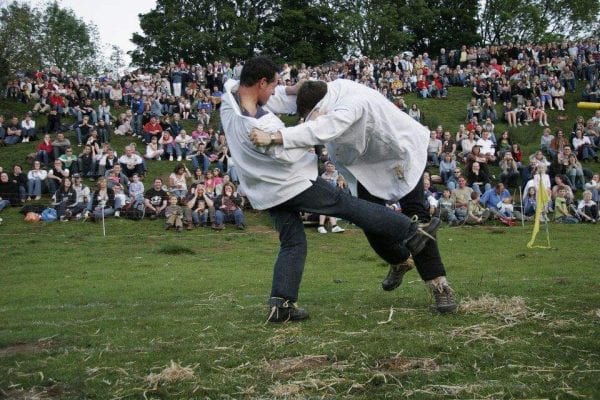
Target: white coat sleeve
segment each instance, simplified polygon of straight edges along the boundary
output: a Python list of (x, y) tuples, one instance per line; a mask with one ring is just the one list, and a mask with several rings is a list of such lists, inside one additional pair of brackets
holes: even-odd
[(346, 106), (331, 111), (327, 111), (327, 113), (318, 117), (314, 120), (292, 127), (281, 129), (284, 148), (290, 148), (305, 147), (328, 143), (340, 136), (349, 129), (362, 116), (359, 110)]
[(270, 98), (265, 107), (267, 109), (275, 114), (292, 114), (296, 112), (296, 95), (288, 95), (285, 90), (285, 86), (280, 85), (275, 88), (275, 92)]

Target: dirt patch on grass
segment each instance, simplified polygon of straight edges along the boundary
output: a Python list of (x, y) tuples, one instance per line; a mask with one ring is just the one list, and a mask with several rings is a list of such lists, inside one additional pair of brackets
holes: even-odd
[(265, 370), (274, 375), (290, 375), (300, 371), (316, 369), (331, 365), (332, 362), (327, 355), (305, 355), (303, 356), (295, 357), (266, 361)]
[(21, 354), (32, 354), (50, 350), (51, 349), (57, 347), (56, 342), (47, 339), (43, 339), (36, 342), (30, 343), (18, 343), (4, 347), (0, 348), (0, 358), (13, 356)]
[(396, 357), (385, 359), (378, 361), (376, 368), (383, 371), (393, 373), (400, 373), (400, 374), (415, 370), (421, 370), (427, 372), (434, 372), (440, 369), (439, 365), (432, 358), (415, 358), (398, 356)]
[(268, 392), (275, 397), (289, 398), (291, 396), (295, 396), (299, 395), (303, 388), (298, 384), (278, 384), (270, 387)]

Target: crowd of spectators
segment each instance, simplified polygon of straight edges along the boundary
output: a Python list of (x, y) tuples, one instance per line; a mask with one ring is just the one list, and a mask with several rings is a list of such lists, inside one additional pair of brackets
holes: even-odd
[[(0, 208), (40, 199), (44, 192), (49, 192), (60, 219), (137, 216), (140, 210), (149, 217), (164, 216), (168, 226), (178, 230), (206, 224), (221, 230), (228, 221), (242, 230), (245, 226), (242, 209), (248, 204), (236, 189), (237, 176), (224, 133), (211, 122), (220, 105), (225, 80), (238, 78), (244, 65), (215, 62), (204, 66), (190, 65), (181, 59), (150, 73), (139, 70), (117, 77), (108, 73), (98, 78), (89, 78), (77, 73), (69, 74), (56, 68), (48, 68), (9, 82), (5, 96), (31, 105), (31, 110), (21, 119), (12, 116), (7, 122), (0, 116), (0, 144), (9, 146), (40, 140), (30, 158), (32, 166), (26, 174), (19, 164), (3, 172), (0, 181)], [(445, 51), (433, 59), (426, 53), (414, 56), (409, 51), (380, 61), (364, 57), (313, 67), (283, 64), (280, 85), (290, 85), (301, 79), (353, 79), (378, 90), (414, 119), (423, 122), (425, 117), (415, 104), (407, 107), (403, 97), (409, 92), (423, 98), (448, 98), (450, 86), (470, 87), (473, 93), (464, 120), (455, 133), (441, 126), (432, 128), (427, 161), (437, 174), (426, 175), (427, 196), (432, 213), (439, 213), (452, 224), (481, 223), (491, 217), (507, 223), (519, 217), (531, 218), (531, 197), (538, 188), (533, 182), (541, 176), (553, 201), (546, 209), (557, 213), (557, 222), (569, 215), (586, 222), (585, 214), (597, 221), (598, 179), (591, 166), (600, 143), (600, 110), (589, 120), (576, 120), (570, 133), (549, 128), (548, 113), (563, 110), (565, 93), (584, 87), (580, 97), (588, 101), (597, 101), (600, 52), (597, 40), (540, 45), (511, 45), (475, 47)], [(528, 157), (511, 138), (509, 131), (496, 132), (498, 118), (515, 127), (535, 122), (544, 128), (538, 152)], [(173, 172), (165, 182), (157, 177), (149, 190), (144, 190), (143, 180), (151, 171), (152, 162), (161, 161), (174, 162)], [(113, 135), (130, 136), (131, 142), (119, 157), (110, 143)], [(526, 195), (518, 208), (508, 188), (522, 187)], [(33, 116), (46, 115), (47, 125), (37, 128)], [(185, 120), (193, 120), (196, 128), (189, 133), (182, 127)], [(584, 191), (578, 208), (572, 192)], [(572, 191), (565, 196), (566, 211), (562, 206), (563, 187)], [(97, 182), (95, 189), (86, 187), (85, 178)], [(588, 211), (589, 202), (596, 203), (596, 211)], [(182, 163), (191, 160), (192, 172)], [(321, 154), (320, 161), (327, 166), (327, 157)], [(343, 230), (331, 221), (334, 231)]]

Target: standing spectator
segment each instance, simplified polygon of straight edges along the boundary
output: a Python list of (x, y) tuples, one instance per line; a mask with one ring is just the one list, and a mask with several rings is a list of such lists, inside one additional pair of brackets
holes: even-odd
[(438, 168), (439, 164), (439, 158), (441, 154), (442, 148), (442, 141), (437, 138), (437, 134), (434, 130), (430, 132), (430, 137), (428, 146), (427, 151), (428, 165), (432, 165)]

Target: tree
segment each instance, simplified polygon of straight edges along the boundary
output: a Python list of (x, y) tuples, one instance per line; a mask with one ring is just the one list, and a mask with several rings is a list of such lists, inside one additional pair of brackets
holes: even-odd
[(14, 74), (19, 71), (24, 72), (39, 69), (42, 64), (40, 53), (39, 42), (38, 22), (40, 17), (39, 13), (40, 12), (26, 4), (12, 3), (0, 11), (0, 75), (4, 77)]
[(336, 33), (335, 27), (339, 21), (335, 16), (333, 10), (326, 4), (321, 4), (317, 2), (301, 0), (282, 1), (281, 7), (273, 20), (268, 22), (265, 26), (263, 46), (261, 53), (272, 57), (279, 62), (303, 62), (313, 65), (323, 63), (327, 61), (340, 59), (343, 53), (344, 45), (341, 39)]
[(349, 55), (368, 55), (372, 57), (381, 57), (396, 54), (408, 48), (414, 42), (414, 36), (403, 28), (408, 17), (402, 14), (398, 1), (390, 0), (338, 0), (333, 2), (334, 11), (340, 16), (341, 22), (338, 33), (342, 38), (347, 38)]
[(415, 39), (411, 49), (420, 52), (428, 51), (436, 54), (441, 48), (452, 49), (460, 48), (462, 44), (475, 45), (481, 41), (477, 31), (478, 27), (477, 15), (478, 11), (478, 0), (409, 0), (401, 9), (401, 14), (409, 16), (406, 22), (405, 29), (412, 33)]
[(271, 19), (276, 2), (272, 0), (224, 0), (220, 1), (202, 0), (158, 0), (155, 8), (145, 14), (140, 14), (140, 24), (143, 34), (135, 33), (131, 41), (138, 47), (130, 53), (133, 64), (145, 67), (153, 67), (162, 63), (174, 61), (181, 57), (192, 63), (206, 64), (217, 59), (246, 59), (252, 56), (262, 40), (260, 36), (262, 26)]
[(43, 12), (40, 24), (40, 46), (42, 50), (42, 60), (47, 64), (54, 65), (67, 71), (77, 71), (87, 73), (95, 73), (98, 69), (98, 58), (99, 40), (96, 26), (91, 23), (87, 24), (76, 16), (72, 10), (61, 8), (58, 3), (49, 3)]
[(481, 35), (484, 43), (529, 42), (541, 42), (548, 38), (556, 39), (556, 35), (566, 38), (589, 35), (600, 27), (599, 17), (600, 9), (600, 2), (596, 0), (580, 0), (576, 1), (564, 0), (484, 0), (482, 4), (480, 15), (481, 25)]
[(109, 58), (110, 66), (115, 72), (120, 73), (122, 68), (126, 66), (124, 59), (125, 52), (118, 46), (112, 44), (111, 49), (111, 54)]

